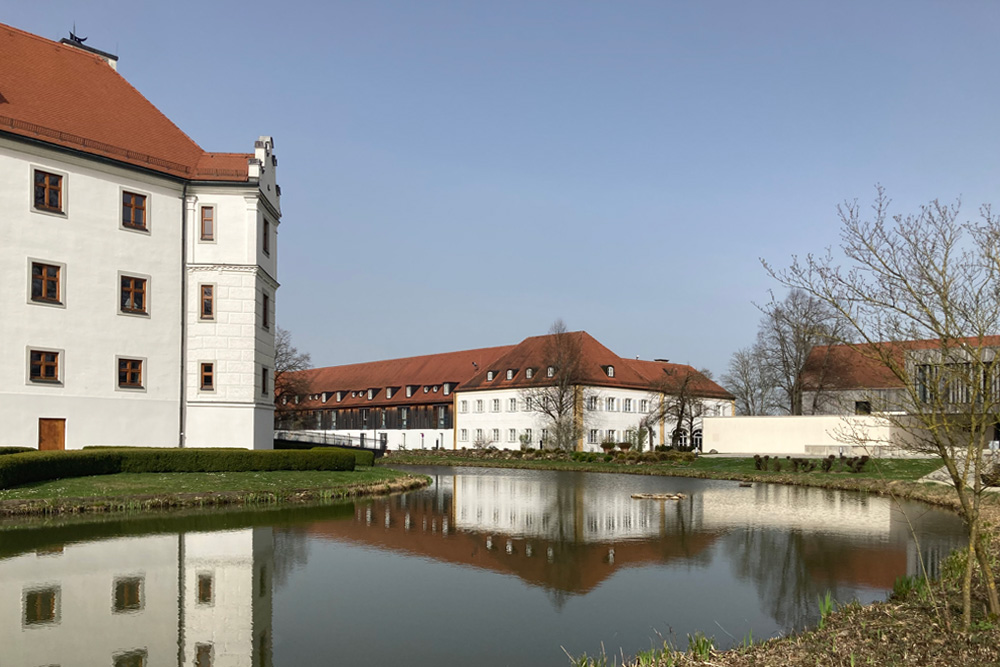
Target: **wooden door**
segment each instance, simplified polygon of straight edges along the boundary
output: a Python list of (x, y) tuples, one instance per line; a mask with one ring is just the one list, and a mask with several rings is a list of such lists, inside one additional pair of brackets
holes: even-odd
[(38, 442), (38, 450), (65, 450), (65, 419), (52, 419), (40, 418), (38, 431), (39, 435)]

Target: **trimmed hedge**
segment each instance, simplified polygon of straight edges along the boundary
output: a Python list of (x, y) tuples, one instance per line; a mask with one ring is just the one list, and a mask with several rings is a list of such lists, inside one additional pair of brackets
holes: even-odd
[(311, 451), (328, 451), (332, 450), (350, 453), (355, 457), (356, 465), (369, 467), (374, 466), (375, 452), (367, 450), (326, 446), (320, 446), (311, 448)]
[(27, 447), (22, 447), (10, 446), (8, 447), (0, 447), (0, 455), (14, 454), (21, 453), (37, 451), (36, 449)]
[(8, 488), (34, 482), (73, 477), (121, 473), (202, 472), (223, 472), (297, 470), (326, 470), (353, 471), (356, 466), (354, 453), (341, 451), (284, 451), (227, 449), (96, 448), (88, 450), (57, 452), (32, 452), (0, 457), (0, 488)]
[(344, 451), (352, 453), (356, 458), (356, 464), (359, 466), (373, 466), (376, 454), (373, 450), (350, 447), (346, 447), (331, 445), (319, 445), (309, 442), (302, 442), (287, 440), (275, 440), (275, 449), (284, 451), (307, 450), (329, 450)]

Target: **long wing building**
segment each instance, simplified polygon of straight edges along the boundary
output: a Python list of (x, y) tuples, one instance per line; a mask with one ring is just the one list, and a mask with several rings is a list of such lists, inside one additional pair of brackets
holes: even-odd
[(677, 430), (681, 446), (701, 446), (701, 417), (733, 415), (732, 395), (689, 365), (620, 357), (584, 331), (530, 337), (512, 345), (299, 371), (288, 383), (296, 392), (277, 396), (284, 429), (311, 431), (316, 437), (386, 448), (466, 448), (490, 446), (509, 449), (546, 446), (554, 440), (553, 421), (539, 405), (554, 396), (561, 382), (566, 385), (566, 418), (576, 424), (573, 447), (580, 451), (599, 451), (602, 441), (621, 442), (642, 429), (648, 447), (672, 443)]

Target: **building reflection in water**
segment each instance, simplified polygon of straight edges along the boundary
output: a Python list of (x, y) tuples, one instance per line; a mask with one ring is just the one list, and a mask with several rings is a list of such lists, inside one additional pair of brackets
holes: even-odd
[[(504, 573), (548, 590), (555, 605), (562, 606), (567, 595), (587, 594), (622, 568), (657, 565), (708, 566), (713, 560), (725, 558), (738, 579), (751, 580), (770, 615), (782, 626), (802, 626), (816, 616), (816, 597), (830, 590), (835, 599), (848, 599), (858, 591), (891, 589), (897, 575), (918, 573), (921, 556), (933, 575), (941, 559), (961, 543), (951, 522), (941, 533), (936, 530), (942, 516), (919, 505), (907, 505), (909, 519), (924, 536), (918, 554), (905, 517), (888, 499), (797, 487), (759, 485), (744, 489), (733, 483), (635, 478), (623, 483), (614, 475), (589, 475), (585, 484), (566, 475), (463, 470), (461, 475), (435, 475), (431, 489), (396, 497), (357, 502), (354, 521), (318, 522), (308, 529), (313, 535)], [(683, 500), (634, 500), (631, 491), (663, 491), (665, 485), (689, 493)]]
[(59, 546), (21, 554), (0, 561), (0, 642), (3, 665), (112, 665), (116, 667), (154, 667), (158, 665), (180, 665), (194, 667), (265, 667), (271, 664), (273, 548), (272, 528), (265, 527), (206, 533), (185, 533), (121, 538)]

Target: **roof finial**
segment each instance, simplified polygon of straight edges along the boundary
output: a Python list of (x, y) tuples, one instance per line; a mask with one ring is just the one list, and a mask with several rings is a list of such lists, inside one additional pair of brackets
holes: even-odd
[(76, 31), (75, 21), (73, 22), (73, 28), (70, 32), (70, 40), (77, 43), (82, 44), (89, 38), (87, 37), (80, 38), (82, 37), (77, 36)]

